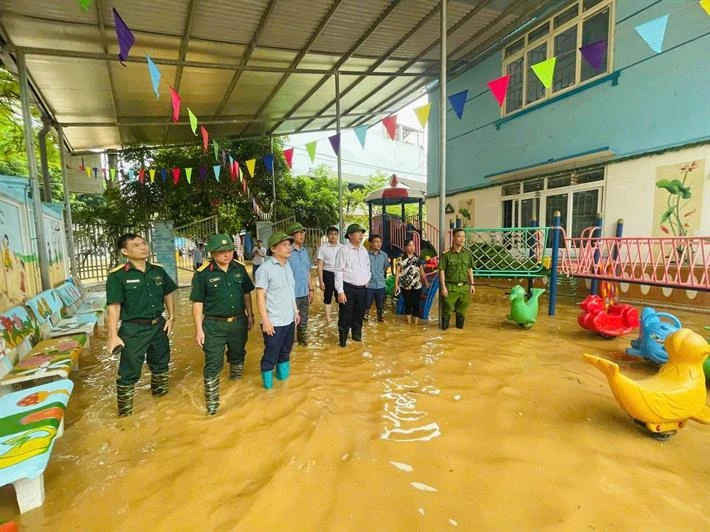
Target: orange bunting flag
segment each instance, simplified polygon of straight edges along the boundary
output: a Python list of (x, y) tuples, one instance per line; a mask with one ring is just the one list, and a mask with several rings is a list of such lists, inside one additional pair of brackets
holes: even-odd
[(488, 81), (488, 86), (498, 103), (502, 107), (507, 91), (509, 84), (510, 78), (509, 74), (501, 77), (494, 80)]
[(389, 136), (392, 140), (395, 140), (396, 134), (397, 118), (396, 114), (385, 118), (381, 121), (387, 132)]
[(139, 173), (139, 180), (141, 184), (143, 184), (145, 180), (145, 170), (144, 168), (140, 168)]
[(203, 149), (204, 153), (208, 153), (209, 136), (208, 132), (204, 126), (200, 126), (203, 144)]
[(177, 184), (180, 178), (180, 168), (174, 167), (172, 168), (173, 180), (174, 184)]
[(283, 150), (283, 154), (286, 162), (290, 170), (292, 168), (293, 160), (294, 148), (289, 148), (285, 150)]
[(150, 181), (152, 183), (154, 183), (155, 179), (156, 169), (149, 169)]
[(255, 167), (256, 159), (250, 159), (245, 162), (245, 163), (249, 176), (253, 178), (255, 174)]
[(181, 99), (177, 91), (172, 87), (170, 87), (172, 106), (172, 118), (173, 122), (178, 122), (180, 114)]

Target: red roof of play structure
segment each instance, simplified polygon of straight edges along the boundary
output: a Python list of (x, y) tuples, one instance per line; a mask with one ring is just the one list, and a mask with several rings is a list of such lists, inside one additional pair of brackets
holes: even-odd
[(425, 197), (424, 193), (400, 183), (397, 177), (394, 173), (391, 178), (389, 186), (371, 192), (365, 199), (366, 202), (371, 202), (379, 204), (383, 202), (387, 204), (416, 203), (424, 201)]

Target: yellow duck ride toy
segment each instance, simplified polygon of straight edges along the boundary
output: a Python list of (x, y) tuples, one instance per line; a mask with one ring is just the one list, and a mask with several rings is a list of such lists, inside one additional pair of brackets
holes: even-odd
[(668, 361), (654, 377), (636, 382), (621, 374), (619, 366), (615, 363), (599, 357), (587, 354), (583, 355), (584, 360), (593, 365), (606, 375), (613, 395), (622, 408), (633, 418), (635, 422), (648, 430), (654, 438), (664, 440), (675, 434), (689, 419), (706, 424), (710, 424), (710, 408), (705, 404), (707, 393), (703, 368), (704, 361), (710, 354), (710, 346), (702, 336), (686, 328), (682, 328), (667, 337), (665, 347), (668, 353)]

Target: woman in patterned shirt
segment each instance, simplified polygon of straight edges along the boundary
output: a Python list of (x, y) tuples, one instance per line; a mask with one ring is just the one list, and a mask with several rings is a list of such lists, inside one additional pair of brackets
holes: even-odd
[(415, 325), (419, 323), (419, 301), (422, 290), (422, 285), (429, 286), (421, 261), (415, 253), (415, 247), (413, 239), (407, 239), (404, 246), (405, 252), (399, 259), (397, 266), (395, 281), (396, 290), (401, 292), (405, 302), (405, 312), (409, 325), (413, 316)]

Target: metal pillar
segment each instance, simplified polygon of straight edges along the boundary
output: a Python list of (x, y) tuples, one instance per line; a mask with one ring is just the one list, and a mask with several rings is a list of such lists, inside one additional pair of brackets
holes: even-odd
[(559, 251), (560, 247), (561, 217), (560, 211), (554, 211), (553, 216), (551, 229), (552, 233), (551, 267), (550, 278), (549, 295), (548, 308), (548, 315), (553, 316), (556, 314), (556, 300), (557, 294), (558, 272)]
[[(443, 254), (445, 247), (446, 230), (445, 225), (446, 191), (446, 98), (447, 82), (446, 78), (447, 72), (447, 0), (442, 0), (441, 4), (440, 27), (440, 67), (439, 90), (439, 211), (439, 241), (438, 245), (439, 257)], [(443, 314), (441, 310), (443, 307), (443, 299), (440, 292), (439, 302), (440, 306), (439, 319), (440, 328), (443, 324)]]
[[(337, 157), (338, 196), (338, 223), (340, 235), (343, 235), (344, 228), (343, 225), (343, 197), (342, 174), (342, 162), (341, 158), (342, 146), (339, 146)], [(341, 130), (341, 120), (340, 81), (340, 72), (336, 70), (335, 77), (336, 109), (336, 134), (340, 136)]]
[(64, 195), (64, 207), (66, 231), (68, 246), (67, 248), (70, 260), (70, 271), (73, 278), (78, 279), (78, 272), (74, 242), (73, 223), (68, 183), (64, 146), (63, 127), (56, 128), (58, 138), (60, 161), (62, 172), (62, 176)]
[(46, 140), (46, 136), (50, 129), (50, 124), (45, 117), (43, 120), (43, 127), (38, 134), (38, 140), (40, 156), (40, 161), (43, 184), (43, 201), (50, 203), (52, 202), (51, 186), (51, 180), (48, 165), (47, 147)]
[(18, 69), (18, 81), (23, 119), (23, 130), (27, 156), (29, 175), (33, 204), (36, 237), (42, 290), (51, 289), (49, 274), (49, 265), (47, 253), (47, 244), (44, 233), (42, 211), (42, 205), (39, 193), (38, 172), (34, 149), (31, 111), (29, 97), (29, 90), (24, 51), (18, 51), (16, 55), (16, 61)]
[(372, 202), (368, 202), (368, 209), (369, 217), (368, 215), (369, 220), (368, 227), (368, 237), (371, 237), (372, 233), (372, 222), (373, 206)]
[[(592, 233), (592, 239), (600, 238), (602, 235), (602, 228), (603, 222), (601, 214), (598, 212), (594, 225), (595, 229)], [(595, 247), (593, 258), (594, 270), (594, 275), (599, 275), (600, 252), (597, 246), (597, 241), (593, 240), (592, 243)], [(594, 295), (598, 294), (599, 286), (598, 278), (592, 278), (591, 281), (590, 294)]]
[[(272, 205), (271, 210), (272, 220), (275, 220), (276, 196), (275, 168), (275, 159), (272, 163), (272, 169), (271, 173), (272, 181)], [(273, 157), (274, 152), (273, 145), (273, 137), (270, 137), (270, 151)]]

